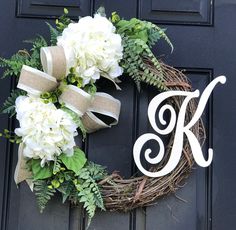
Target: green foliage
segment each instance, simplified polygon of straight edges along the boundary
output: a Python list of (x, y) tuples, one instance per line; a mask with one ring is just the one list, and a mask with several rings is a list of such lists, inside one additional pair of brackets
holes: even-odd
[(4, 129), (3, 133), (0, 133), (0, 137), (3, 137), (9, 140), (9, 142), (19, 144), (22, 142), (22, 138), (16, 135), (15, 134), (15, 133), (8, 130), (9, 129)]
[(52, 46), (55, 46), (57, 43), (57, 38), (60, 34), (60, 32), (50, 24), (46, 22), (47, 26), (48, 25), (50, 32), (50, 42)]
[(25, 63), (28, 65), (32, 67), (37, 69), (42, 70), (42, 67), (40, 57), (40, 51), (41, 47), (45, 47), (47, 46), (47, 42), (46, 41), (42, 36), (39, 36), (32, 40), (27, 40), (24, 42), (32, 44), (31, 54), (30, 57), (29, 63)]
[(95, 84), (93, 83), (95, 82), (90, 81), (90, 83), (86, 85), (83, 89), (88, 93), (93, 96), (94, 96), (97, 91), (97, 88)]
[(75, 187), (74, 182), (73, 182), (77, 177), (74, 172), (70, 170), (66, 170), (65, 166), (64, 168), (62, 162), (57, 160), (59, 167), (57, 171), (53, 173), (55, 174), (54, 175), (51, 179), (51, 185), (48, 186), (51, 188), (55, 188), (56, 185), (56, 190), (60, 192), (62, 195), (62, 199), (63, 203), (68, 199), (72, 202), (76, 204), (78, 203), (78, 192)]
[(71, 181), (73, 177), (74, 176), (75, 176), (74, 172), (70, 170), (66, 171), (66, 169), (63, 165), (62, 161), (59, 159), (57, 159), (54, 163), (53, 171), (53, 175), (51, 179), (51, 183), (50, 187), (58, 189), (62, 186), (65, 181)]
[[(140, 89), (140, 83), (143, 82), (149, 85), (155, 86), (156, 87), (160, 90), (165, 90), (166, 88), (164, 84), (162, 71), (161, 66), (159, 62), (153, 54), (147, 44), (141, 39), (130, 39), (126, 37), (125, 36), (123, 40), (124, 48), (124, 57), (121, 63), (122, 66), (127, 74), (134, 80), (137, 85), (138, 89)], [(151, 61), (151, 65), (155, 66), (155, 71), (149, 67), (147, 62), (145, 61)]]
[[(53, 174), (50, 178), (43, 180), (35, 180), (36, 185), (35, 188), (36, 195), (39, 207), (41, 211), (44, 209), (46, 204), (52, 195), (57, 191), (62, 194), (62, 198), (63, 204), (67, 199), (76, 204), (82, 203), (88, 215), (89, 224), (94, 215), (97, 207), (102, 208), (100, 209), (105, 210), (102, 196), (97, 181), (102, 180), (107, 174), (105, 168), (99, 165), (93, 163), (87, 162), (79, 171), (75, 173), (71, 166), (67, 170), (65, 166), (69, 165), (67, 161), (66, 163), (59, 159), (54, 164), (53, 170)], [(78, 163), (75, 159), (75, 164)]]
[[(140, 20), (136, 18), (132, 18), (131, 20), (118, 20), (115, 24), (115, 25), (117, 29), (117, 33), (124, 35), (130, 39), (140, 39), (144, 41), (150, 47), (156, 43), (159, 39), (163, 38), (170, 46), (173, 51), (173, 46), (167, 35), (165, 33), (165, 29), (162, 29), (154, 24), (150, 22)], [(113, 17), (118, 17), (113, 14)]]
[(46, 180), (37, 180), (35, 181), (34, 182), (34, 189), (37, 201), (40, 211), (41, 213), (45, 209), (46, 205), (51, 198), (54, 194), (57, 191), (53, 188), (50, 188), (48, 185)]
[(148, 33), (148, 46), (151, 47), (160, 39), (164, 39), (171, 48), (171, 52), (173, 52), (174, 48), (173, 45), (168, 37), (165, 33), (166, 29), (163, 29), (154, 24), (150, 22), (144, 21), (147, 27), (149, 32)]
[(66, 112), (71, 116), (73, 120), (80, 130), (82, 134), (83, 138), (83, 141), (86, 137), (86, 130), (83, 124), (81, 118), (78, 116), (79, 115), (68, 108), (66, 107), (61, 107), (62, 110)]
[(64, 10), (64, 14), (57, 19), (56, 21), (56, 25), (57, 29), (60, 33), (63, 32), (64, 29), (72, 22), (70, 18), (68, 17), (68, 13), (69, 13), (67, 9), (65, 8)]
[(88, 164), (86, 166), (87, 170), (89, 171), (90, 175), (95, 181), (99, 181), (103, 179), (106, 175), (107, 177), (107, 172), (105, 167), (98, 164), (96, 164), (92, 162), (88, 162)]
[(83, 87), (82, 86), (83, 80), (78, 74), (76, 71), (76, 69), (72, 67), (69, 71), (70, 71), (66, 79), (67, 83), (67, 84), (71, 84), (77, 86), (79, 88)]
[(66, 167), (67, 169), (71, 170), (76, 174), (78, 174), (81, 169), (85, 164), (87, 160), (84, 153), (81, 149), (77, 148), (74, 149), (74, 154), (72, 156), (68, 156), (65, 154), (61, 154), (59, 157), (59, 158)]
[(10, 115), (10, 117), (14, 116), (16, 113), (15, 108), (15, 104), (16, 98), (22, 95), (26, 95), (26, 92), (22, 90), (18, 89), (14, 90), (13, 90), (8, 98), (7, 98), (2, 107), (0, 110), (0, 113), (6, 113)]
[(3, 58), (0, 58), (0, 67), (2, 67), (6, 68), (6, 69), (3, 74), (2, 78), (15, 76), (18, 77), (20, 76), (20, 73), (23, 65), (27, 65), (37, 69), (42, 70), (42, 68), (40, 58), (40, 48), (43, 47), (47, 46), (47, 42), (45, 40), (42, 36), (38, 36), (36, 39), (32, 40), (25, 41), (26, 43), (30, 43), (32, 44), (32, 48), (30, 53), (29, 53), (25, 50), (21, 50), (16, 54), (14, 54), (11, 58), (7, 59)]
[(40, 98), (44, 100), (45, 103), (52, 103), (57, 104), (55, 103), (59, 102), (59, 98), (62, 93), (61, 89), (59, 88), (58, 88), (53, 91), (49, 92), (45, 92), (40, 95)]
[[(120, 20), (119, 15), (113, 12), (112, 16), (112, 20), (116, 27), (118, 33), (122, 36), (122, 40), (124, 48), (124, 55), (121, 64), (127, 74), (134, 80), (137, 85), (138, 89), (140, 89), (140, 83), (143, 82), (149, 85), (156, 86), (160, 91), (167, 90), (164, 83), (162, 70), (159, 62), (152, 52), (151, 48), (158, 40), (162, 38), (170, 45), (173, 51), (173, 46), (168, 38), (165, 33), (165, 30), (160, 28), (152, 23), (133, 18), (129, 21), (125, 20)], [(151, 68), (151, 66), (155, 68)]]
[(79, 88), (83, 88), (83, 90), (84, 90), (91, 95), (94, 95), (97, 91), (96, 85), (95, 85), (93, 80), (91, 80), (89, 84), (87, 84), (84, 88), (83, 85), (83, 80), (78, 74), (75, 69), (75, 68), (71, 67), (73, 68), (70, 68), (70, 71), (66, 78), (64, 83), (67, 85), (70, 84), (77, 86)]
[(62, 163), (60, 159), (56, 158), (54, 161), (53, 168), (53, 175), (55, 175), (61, 171), (63, 171), (65, 170), (62, 170), (61, 163)]
[[(61, 159), (57, 159), (54, 163), (54, 165), (50, 164), (42, 168), (40, 165), (40, 160), (33, 160), (31, 159), (27, 161), (27, 167), (32, 171), (34, 180), (34, 189), (38, 205), (41, 213), (43, 211), (49, 201), (56, 191), (60, 192), (62, 195), (62, 200), (63, 204), (66, 200), (69, 200), (75, 204), (82, 203), (88, 215), (88, 226), (95, 213), (97, 207), (103, 210), (105, 210), (103, 199), (100, 190), (99, 186), (97, 182), (103, 179), (107, 174), (105, 168), (99, 165), (89, 162), (82, 166), (80, 161), (74, 158), (73, 168), (72, 165), (72, 161), (69, 165), (66, 161), (62, 160), (64, 157)], [(78, 149), (74, 152), (76, 156), (84, 154)], [(74, 170), (76, 164), (80, 164), (80, 171)]]
[(42, 167), (40, 163), (41, 161), (41, 159), (30, 159), (27, 163), (27, 165), (30, 169), (32, 172), (34, 181), (35, 180), (42, 180), (48, 178), (50, 178), (53, 174), (53, 169), (52, 164), (49, 163)]
[(84, 207), (88, 215), (88, 225), (90, 224), (91, 220), (95, 214), (96, 207), (98, 207), (103, 210), (105, 210), (103, 199), (98, 185), (96, 182), (98, 178), (102, 179), (106, 174), (104, 168), (93, 163), (88, 163), (87, 166), (81, 169), (78, 175), (78, 180), (75, 180), (74, 183), (79, 193), (78, 192), (79, 202), (80, 202), (84, 203)]
[(28, 64), (30, 59), (30, 56), (27, 51), (23, 50), (20, 51), (12, 56), (12, 57), (8, 59), (2, 58), (0, 56), (0, 67), (2, 67), (6, 68), (6, 69), (3, 74), (2, 78), (4, 78), (10, 76), (10, 77), (15, 76), (19, 76), (21, 71), (21, 69), (24, 64)]
[(70, 197), (71, 200), (75, 199), (75, 204), (78, 198), (77, 199), (77, 195), (78, 193), (72, 180), (67, 180), (69, 181), (66, 181), (60, 185), (61, 186), (56, 189), (62, 194), (62, 201), (63, 203)]
[(112, 12), (111, 17), (111, 19), (109, 20), (113, 21), (111, 22), (115, 24), (120, 21), (120, 16), (116, 13), (118, 12)]

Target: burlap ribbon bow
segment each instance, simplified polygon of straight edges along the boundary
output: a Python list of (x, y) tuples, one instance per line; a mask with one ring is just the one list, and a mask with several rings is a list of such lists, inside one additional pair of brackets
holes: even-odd
[[(94, 132), (100, 129), (107, 128), (118, 123), (121, 103), (116, 99), (107, 93), (99, 92), (92, 96), (83, 90), (73, 85), (67, 85), (59, 98), (59, 102), (64, 104), (67, 107), (79, 115), (85, 128), (88, 133)], [(24, 90), (30, 94), (38, 96), (44, 92), (49, 92), (55, 90), (59, 84), (58, 82), (67, 74), (67, 59), (63, 48), (59, 47), (45, 47), (41, 49), (41, 60), (44, 72), (25, 65), (22, 68), (19, 80), (17, 87)], [(23, 151), (23, 144), (19, 145), (18, 161), (15, 173), (15, 181), (17, 184), (30, 178), (31, 176), (25, 167), (25, 160), (22, 155)], [(110, 118), (111, 122), (109, 123), (102, 120), (100, 115)]]

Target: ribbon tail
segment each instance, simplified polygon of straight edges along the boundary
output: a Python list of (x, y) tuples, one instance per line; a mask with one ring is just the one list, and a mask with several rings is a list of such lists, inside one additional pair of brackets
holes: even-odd
[(26, 160), (23, 155), (23, 148), (24, 148), (23, 144), (21, 144), (19, 145), (18, 154), (18, 160), (15, 171), (14, 176), (15, 183), (18, 185), (20, 183), (24, 181), (26, 181), (32, 191), (33, 188), (33, 185), (32, 174), (28, 169), (27, 171)]
[(116, 89), (117, 90), (121, 90), (121, 89), (116, 82), (116, 81), (106, 74), (104, 74), (101, 76), (109, 80), (115, 85)]
[(32, 179), (26, 179), (26, 183), (27, 183), (29, 187), (32, 192), (34, 191), (34, 184)]

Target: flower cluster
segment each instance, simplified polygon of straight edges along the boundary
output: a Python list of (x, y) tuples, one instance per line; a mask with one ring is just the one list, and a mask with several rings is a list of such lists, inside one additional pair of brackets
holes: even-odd
[(68, 72), (71, 67), (75, 68), (76, 73), (83, 79), (83, 85), (88, 84), (91, 80), (95, 82), (100, 76), (109, 77), (113, 79), (121, 75), (124, 70), (119, 66), (119, 62), (122, 58), (123, 54), (122, 40), (120, 35), (115, 33), (116, 29), (110, 21), (106, 18), (98, 14), (96, 14), (93, 18), (89, 16), (81, 18), (78, 23), (73, 23), (69, 24), (67, 28), (65, 28), (61, 36), (57, 37), (57, 45), (63, 47), (67, 58), (67, 62)]
[(44, 166), (45, 162), (55, 160), (55, 156), (59, 156), (62, 152), (68, 155), (73, 155), (73, 148), (75, 145), (74, 137), (77, 135), (76, 127), (77, 128), (76, 124), (73, 121), (72, 117), (61, 109), (57, 109), (54, 104), (51, 103), (45, 104), (42, 99), (29, 96), (19, 96), (16, 100), (16, 106), (17, 118), (20, 124), (20, 128), (15, 129), (15, 133), (22, 138), (22, 142), (25, 144), (23, 153), (25, 157), (37, 159), (41, 159), (41, 166)]

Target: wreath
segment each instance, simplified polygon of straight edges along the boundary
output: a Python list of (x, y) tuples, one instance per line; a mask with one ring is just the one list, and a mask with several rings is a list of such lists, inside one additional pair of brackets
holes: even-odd
[[(80, 18), (78, 22), (71, 21), (68, 16), (68, 11), (64, 8), (64, 13), (56, 22), (56, 28), (48, 24), (51, 36), (49, 47), (43, 36), (25, 42), (32, 43), (31, 51), (21, 50), (9, 59), (0, 58), (0, 66), (6, 68), (3, 77), (17, 77), (17, 87), (3, 105), (1, 112), (8, 113), (12, 118), (15, 114), (20, 126), (13, 131), (5, 129), (1, 135), (13, 143), (19, 144), (18, 161), (15, 173), (15, 180), (17, 184), (26, 180), (36, 197), (40, 211), (44, 209), (47, 203), (56, 192), (61, 193), (63, 202), (68, 200), (74, 204), (83, 203), (90, 223), (96, 209), (126, 211), (153, 204), (156, 199), (173, 192), (181, 186), (181, 182), (187, 177), (193, 166), (193, 158), (188, 140), (184, 140), (183, 154), (177, 167), (168, 175), (156, 178), (142, 176), (125, 179), (116, 172), (109, 175), (105, 167), (88, 161), (85, 154), (76, 144), (74, 139), (78, 134), (77, 129), (85, 139), (87, 133), (91, 133), (103, 128), (118, 124), (121, 103), (118, 100), (106, 93), (97, 92), (97, 82), (102, 78), (112, 82), (114, 88), (119, 89), (119, 82), (118, 77), (124, 73), (125, 78), (130, 77), (140, 89), (142, 83), (155, 87), (159, 91), (176, 90), (191, 91), (191, 85), (183, 72), (167, 65), (155, 57), (151, 49), (158, 40), (163, 39), (174, 49), (164, 30), (149, 22), (133, 18), (129, 20), (121, 19), (115, 11), (108, 20), (105, 15), (104, 9), (100, 8), (93, 18), (89, 16)], [(168, 160), (174, 139), (173, 132), (165, 148), (166, 152), (164, 159), (157, 165), (153, 165), (149, 171), (159, 170), (165, 166)], [(198, 139), (203, 143), (205, 136), (203, 123), (200, 119), (191, 130)], [(177, 112), (184, 100), (177, 96), (167, 101)], [(189, 104), (185, 120), (189, 122), (196, 109), (196, 103), (192, 99)]]

